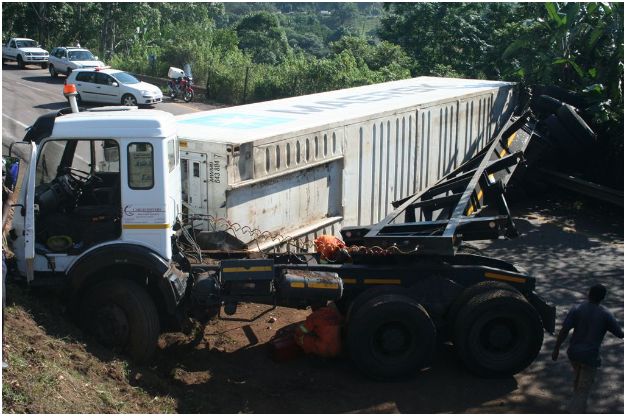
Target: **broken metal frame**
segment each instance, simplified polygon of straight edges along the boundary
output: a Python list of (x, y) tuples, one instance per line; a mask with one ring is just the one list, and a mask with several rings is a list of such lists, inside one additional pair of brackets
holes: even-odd
[(402, 251), (423, 254), (453, 255), (462, 240), (494, 239), (500, 236), (513, 237), (517, 235), (503, 192), (517, 166), (525, 161), (524, 153), (534, 133), (528, 131), (529, 112), (517, 118), (511, 118), (486, 147), (472, 158), (428, 188), (421, 192), (393, 203), (395, 210), (378, 223), (369, 227), (343, 227), (342, 234), (347, 244), (361, 244), (367, 246), (396, 247)]

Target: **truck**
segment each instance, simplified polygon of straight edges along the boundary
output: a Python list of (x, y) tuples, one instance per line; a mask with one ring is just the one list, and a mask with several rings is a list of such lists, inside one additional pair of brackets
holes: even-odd
[(99, 342), (140, 362), (151, 358), (162, 330), (184, 329), (192, 319), (204, 322), (221, 314), (236, 314), (238, 303), (250, 302), (295, 308), (319, 307), (333, 301), (345, 318), (344, 336), (347, 353), (359, 369), (376, 380), (412, 376), (429, 363), (438, 341), (452, 341), (467, 369), (482, 376), (496, 377), (514, 374), (526, 368), (538, 354), (545, 331), (554, 332), (555, 309), (535, 293), (535, 279), (505, 260), (486, 257), (463, 246), (466, 241), (516, 235), (503, 193), (511, 178), (523, 168), (524, 155), (540, 138), (528, 113), (507, 121), (484, 149), (423, 190), (392, 203), (395, 208), (376, 225), (344, 227), (341, 231), (346, 245), (339, 256), (330, 258), (317, 252), (248, 250), (229, 246), (228, 232), (214, 230), (222, 249), (204, 251), (192, 238), (193, 225), (184, 219), (181, 191), (181, 161), (176, 119), (167, 112), (123, 107), (94, 109), (78, 112), (71, 86), (67, 86), (72, 108), (41, 116), (15, 146), (22, 146), (29, 157), (21, 161), (13, 195), (17, 200), (8, 238), (13, 248), (17, 275), (31, 286), (61, 287), (70, 312)]
[(49, 54), (46, 50), (42, 49), (38, 42), (28, 38), (11, 38), (3, 45), (2, 52), (2, 61), (3, 65), (7, 61), (16, 61), (20, 69), (24, 69), (26, 64), (38, 64), (42, 69), (46, 69), (48, 64)]
[(200, 230), (247, 228), (237, 234), (240, 245), (253, 249), (266, 249), (286, 240), (308, 244), (319, 234), (338, 234), (342, 226), (368, 225), (383, 219), (393, 208), (390, 202), (406, 197), (431, 185), (480, 151), (509, 117), (516, 101), (516, 90), (513, 83), (479, 80), (426, 77), (408, 79), (182, 115), (176, 117), (181, 154), (183, 202), (186, 212), (196, 214), (195, 229)]

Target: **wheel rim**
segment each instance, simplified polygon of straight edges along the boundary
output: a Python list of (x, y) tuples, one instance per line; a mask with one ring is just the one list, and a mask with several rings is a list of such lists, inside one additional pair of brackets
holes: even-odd
[(386, 322), (377, 327), (372, 334), (370, 345), (370, 350), (373, 356), (380, 362), (391, 362), (403, 360), (414, 351), (416, 344), (416, 334), (405, 323), (398, 321)]
[(129, 96), (125, 96), (123, 100), (123, 104), (127, 106), (136, 106), (137, 104), (137, 102), (135, 98), (131, 96), (127, 95)]
[(187, 102), (191, 101), (192, 97), (193, 97), (193, 93), (189, 91), (187, 92), (186, 92), (184, 96), (184, 100)]
[(523, 354), (525, 354), (528, 344), (528, 338), (531, 332), (527, 322), (519, 317), (502, 315), (487, 315), (476, 321), (469, 334), (469, 344), (474, 354), (479, 361), (498, 365), (513, 362)]
[(127, 343), (129, 335), (129, 325), (126, 314), (120, 307), (114, 304), (108, 304), (103, 306), (96, 310), (93, 330), (98, 340), (104, 345), (111, 348), (123, 348)]

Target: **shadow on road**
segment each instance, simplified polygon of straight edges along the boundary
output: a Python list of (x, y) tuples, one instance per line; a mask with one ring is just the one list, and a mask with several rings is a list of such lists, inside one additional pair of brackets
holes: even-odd
[(69, 107), (69, 105), (66, 101), (62, 101), (62, 102), (49, 103), (37, 105), (38, 106), (33, 106), (33, 108), (37, 108), (55, 110), (59, 110), (63, 108)]
[[(63, 85), (66, 79), (63, 75), (63, 77), (54, 78), (50, 76), (30, 76), (28, 77), (24, 77), (23, 80), (33, 82), (39, 83), (43, 83), (55, 85)], [(59, 91), (62, 92), (62, 90)]]

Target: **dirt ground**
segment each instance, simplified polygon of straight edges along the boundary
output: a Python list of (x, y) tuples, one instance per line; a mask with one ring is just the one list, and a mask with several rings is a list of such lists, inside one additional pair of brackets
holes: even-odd
[[(437, 351), (432, 366), (409, 380), (391, 383), (373, 382), (357, 372), (346, 357), (328, 360), (305, 355), (281, 364), (271, 361), (267, 342), (279, 328), (304, 319), (310, 311), (296, 311), (253, 304), (241, 305), (236, 315), (212, 322), (198, 337), (169, 334), (162, 335), (155, 361), (148, 367), (137, 367), (106, 351), (80, 333), (69, 321), (62, 319), (62, 306), (41, 294), (30, 293), (11, 285), (17, 294), (9, 297), (9, 312), (5, 324), (5, 355), (12, 367), (3, 374), (3, 412), (150, 413), (354, 413), (561, 413), (571, 391), (570, 369), (565, 354), (555, 363), (549, 358), (555, 337), (546, 333), (540, 355), (530, 367), (516, 376), (502, 379), (480, 379), (468, 373), (457, 359), (452, 345), (443, 345)], [(557, 306), (558, 328), (570, 306), (584, 299), (587, 286), (597, 281), (606, 284), (610, 291), (605, 304), (623, 324), (624, 287), (623, 238), (623, 213), (600, 204), (565, 195), (556, 195), (549, 201), (544, 197), (511, 203), (516, 224), (521, 234), (517, 240), (501, 240), (481, 244), (486, 253), (515, 261), (537, 279), (537, 293)], [(590, 405), (591, 412), (623, 414), (624, 368), (624, 343), (607, 334), (602, 351), (603, 364)], [(34, 392), (28, 384), (33, 375), (47, 371), (55, 382)], [(41, 364), (51, 356), (59, 356), (57, 364)]]

